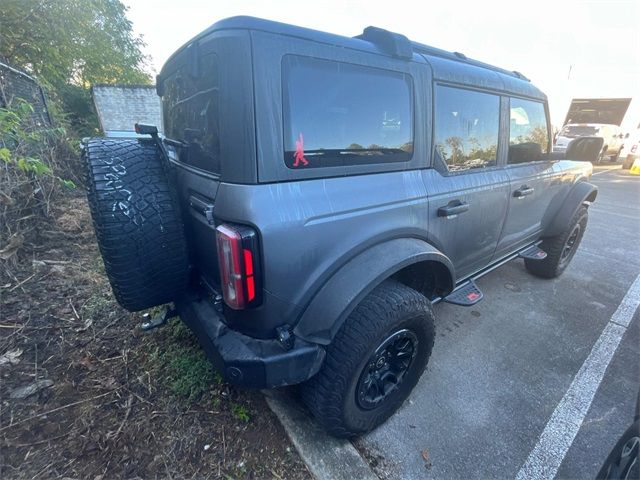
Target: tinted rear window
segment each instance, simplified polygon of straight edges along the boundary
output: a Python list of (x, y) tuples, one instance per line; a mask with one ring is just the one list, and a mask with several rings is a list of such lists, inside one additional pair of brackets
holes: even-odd
[(452, 87), (437, 85), (436, 90), (435, 113), (435, 153), (452, 173), (495, 166), (497, 162), (497, 150), (499, 131), (500, 98), (496, 95)]
[(409, 161), (413, 152), (413, 95), (411, 78), (406, 74), (374, 68), (297, 56), (286, 56), (283, 61), (284, 139), (284, 161), (289, 168), (309, 168)]
[(549, 136), (545, 108), (543, 103), (516, 98), (510, 98), (510, 121), (508, 163), (511, 164), (542, 160), (549, 151)]
[(200, 57), (198, 68), (180, 68), (164, 80), (163, 110), (165, 126), (165, 133), (168, 138), (182, 141), (190, 145), (185, 149), (178, 149), (180, 160), (192, 166), (215, 173), (220, 173), (219, 148), (219, 120), (218, 105), (219, 91), (218, 59), (215, 54), (211, 53)]

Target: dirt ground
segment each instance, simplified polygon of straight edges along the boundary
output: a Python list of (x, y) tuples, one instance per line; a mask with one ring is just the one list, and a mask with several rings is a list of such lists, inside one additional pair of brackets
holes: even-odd
[(77, 478), (98, 480), (110, 478), (311, 478), (261, 394), (228, 386), (213, 372), (190, 332), (178, 320), (151, 333), (139, 330), (142, 314), (130, 314), (117, 306), (105, 277), (85, 199), (79, 193), (60, 202), (49, 228), (41, 231), (36, 245), (25, 245), (19, 261), (0, 262), (0, 433), (0, 478)]

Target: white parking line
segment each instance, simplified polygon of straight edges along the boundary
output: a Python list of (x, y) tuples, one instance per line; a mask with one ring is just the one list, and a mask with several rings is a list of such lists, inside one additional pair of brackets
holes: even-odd
[(592, 174), (592, 176), (598, 175), (616, 170), (620, 170), (622, 166), (618, 166), (610, 169), (598, 171)]
[(534, 448), (516, 476), (516, 480), (535, 479), (553, 479), (580, 428), (607, 368), (636, 310), (640, 304), (640, 275), (638, 275), (593, 347), (589, 355), (574, 378), (568, 390), (554, 411), (538, 440)]

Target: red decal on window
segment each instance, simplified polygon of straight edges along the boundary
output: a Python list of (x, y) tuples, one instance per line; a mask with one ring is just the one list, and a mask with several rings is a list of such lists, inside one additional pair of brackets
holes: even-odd
[(302, 133), (300, 133), (299, 138), (296, 142), (296, 151), (294, 155), (295, 162), (293, 163), (293, 167), (299, 167), (301, 162), (303, 166), (307, 166), (309, 164), (308, 160), (304, 156), (304, 141)]

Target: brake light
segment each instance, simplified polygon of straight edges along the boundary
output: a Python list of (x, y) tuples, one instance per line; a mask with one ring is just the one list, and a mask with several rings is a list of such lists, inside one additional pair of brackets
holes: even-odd
[(237, 310), (254, 306), (260, 303), (259, 258), (258, 240), (256, 232), (249, 227), (224, 224), (216, 227), (216, 233), (221, 284), (224, 301), (229, 307)]

